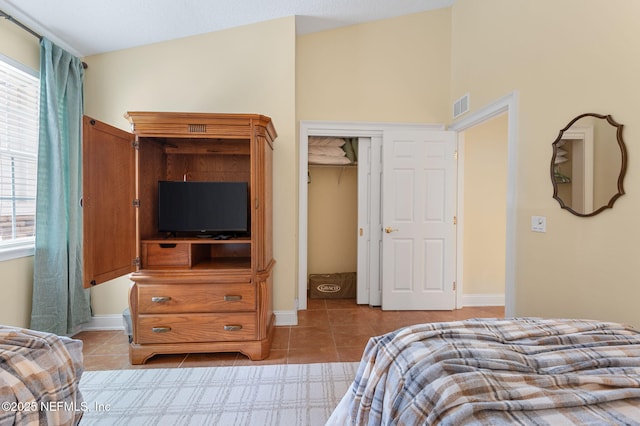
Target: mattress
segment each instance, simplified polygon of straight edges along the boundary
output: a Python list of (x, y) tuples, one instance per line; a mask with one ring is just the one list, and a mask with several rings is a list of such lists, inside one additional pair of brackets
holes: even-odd
[(78, 423), (87, 407), (79, 390), (79, 383), (83, 370), (82, 341), (47, 333), (25, 329), (0, 326), (0, 425), (73, 425)]
[(585, 320), (523, 318), (519, 319), (480, 319), (410, 326), (370, 339), (361, 360), (355, 380), (328, 421), (328, 425), (490, 425), (535, 424), (539, 425), (612, 424), (640, 425), (640, 332), (623, 324)]

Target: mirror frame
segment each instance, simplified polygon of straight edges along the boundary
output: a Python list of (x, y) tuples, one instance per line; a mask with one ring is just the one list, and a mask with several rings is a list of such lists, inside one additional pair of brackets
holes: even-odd
[[(612, 208), (616, 200), (624, 194), (623, 181), (626, 173), (627, 161), (627, 155), (625, 146), (622, 135), (623, 125), (618, 123), (609, 115), (604, 115), (593, 113), (586, 113), (578, 116), (569, 122), (567, 126), (560, 130), (558, 137), (552, 144), (553, 150), (550, 169), (552, 185), (554, 190), (553, 194), (553, 198), (558, 201), (562, 209), (565, 209), (577, 216), (584, 217), (589, 217), (598, 214), (608, 208)], [(571, 128), (578, 120), (585, 117), (595, 117), (601, 119), (606, 119), (609, 124), (616, 128), (616, 137), (621, 153), (621, 164), (620, 171), (617, 182), (617, 186), (618, 192), (612, 196), (608, 203), (589, 213), (580, 213), (565, 204), (563, 200), (558, 195), (558, 186), (554, 177), (554, 168), (558, 147), (558, 143), (562, 140), (564, 132)]]

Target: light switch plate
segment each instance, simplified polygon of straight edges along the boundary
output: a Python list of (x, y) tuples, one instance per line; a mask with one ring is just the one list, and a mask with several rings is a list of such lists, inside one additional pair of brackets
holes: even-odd
[(544, 216), (531, 216), (531, 230), (534, 232), (539, 232), (543, 233), (546, 232), (546, 217)]

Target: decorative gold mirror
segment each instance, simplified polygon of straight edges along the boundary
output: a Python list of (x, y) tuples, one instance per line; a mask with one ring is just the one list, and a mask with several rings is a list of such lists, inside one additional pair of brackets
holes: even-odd
[(553, 153), (551, 161), (551, 178), (554, 190), (553, 198), (557, 200), (562, 208), (578, 216), (586, 217), (595, 215), (608, 208), (612, 208), (615, 200), (624, 194), (623, 181), (626, 170), (626, 150), (622, 135), (623, 125), (615, 122), (611, 116), (592, 113), (587, 113), (578, 116), (559, 132), (559, 136), (553, 143)]

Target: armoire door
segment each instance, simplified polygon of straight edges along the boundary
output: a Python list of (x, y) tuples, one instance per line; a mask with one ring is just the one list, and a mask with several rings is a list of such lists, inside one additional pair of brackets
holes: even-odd
[(454, 131), (386, 131), (383, 138), (382, 173), (382, 310), (449, 310), (455, 308), (455, 245), (456, 239), (454, 219), (456, 204), (456, 161), (455, 156), (456, 140)]
[(128, 274), (136, 270), (137, 247), (136, 230), (136, 209), (134, 205), (136, 176), (134, 138), (132, 134), (85, 116), (83, 120), (83, 215), (83, 265), (84, 271), (83, 284), (85, 288)]

